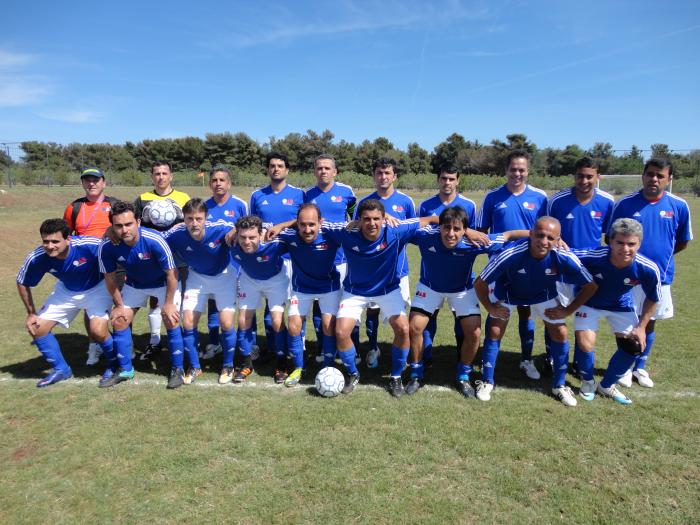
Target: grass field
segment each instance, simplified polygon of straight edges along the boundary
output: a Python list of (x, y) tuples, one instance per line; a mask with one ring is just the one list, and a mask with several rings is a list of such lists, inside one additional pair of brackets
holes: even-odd
[[(700, 356), (698, 352), (700, 299), (700, 244), (696, 240), (679, 257), (674, 295), (676, 318), (658, 324), (658, 339), (648, 367), (658, 386), (648, 391), (636, 385), (627, 392), (635, 404), (625, 407), (600, 399), (568, 409), (549, 396), (548, 378), (532, 383), (518, 373), (517, 329), (506, 335), (496, 374), (497, 387), (489, 404), (463, 398), (451, 387), (455, 357), (450, 319), (443, 311), (436, 340), (435, 365), (425, 387), (414, 396), (394, 399), (383, 389), (389, 365), (386, 344), (379, 370), (361, 368), (362, 384), (351, 396), (325, 400), (311, 394), (315, 362), (302, 386), (289, 389), (275, 385), (262, 369), (245, 386), (216, 385), (220, 363), (209, 363), (199, 383), (173, 391), (165, 390), (166, 355), (148, 366), (137, 363), (137, 381), (106, 390), (97, 389), (98, 369), (83, 366), (87, 342), (81, 322), (56, 332), (76, 379), (40, 391), (33, 385), (46, 367), (23, 328), (25, 313), (15, 291), (14, 277), (27, 252), (39, 244), (38, 227), (42, 219), (59, 215), (80, 188), (16, 188), (0, 196), (0, 237), (4, 251), (0, 263), (0, 413), (2, 424), (0, 459), (5, 468), (0, 485), (0, 523), (171, 523), (175, 522), (306, 523), (700, 523)], [(598, 376), (610, 357), (612, 338), (602, 329), (597, 360)], [(39, 305), (54, 284), (48, 275), (34, 293)], [(133, 199), (137, 190), (117, 188), (114, 196)], [(138, 314), (135, 334), (145, 333), (145, 315)], [(700, 217), (700, 199), (688, 198), (695, 217)], [(536, 354), (542, 354), (541, 329), (538, 325)], [(194, 196), (205, 196), (203, 188), (185, 188)], [(236, 194), (246, 199), (251, 190), (238, 187)], [(411, 249), (414, 284), (417, 252)], [(390, 341), (385, 328), (380, 340)], [(138, 335), (137, 349), (146, 341)], [(575, 389), (580, 381), (568, 378)], [(428, 195), (414, 194), (416, 202)]]

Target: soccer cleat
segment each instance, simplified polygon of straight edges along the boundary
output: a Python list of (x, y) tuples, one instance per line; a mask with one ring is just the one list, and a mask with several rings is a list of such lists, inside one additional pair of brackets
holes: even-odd
[(287, 370), (276, 369), (273, 376), (274, 382), (277, 384), (282, 384), (287, 379), (288, 375), (289, 374), (285, 371)]
[(345, 383), (345, 385), (342, 390), (342, 394), (351, 394), (359, 382), (360, 378), (359, 373), (355, 373), (350, 375)]
[(643, 387), (650, 388), (654, 388), (654, 383), (645, 369), (637, 369), (632, 374), (635, 379), (637, 379), (638, 384)]
[(120, 368), (118, 372), (114, 372), (109, 368), (103, 375), (99, 382), (98, 386), (101, 388), (108, 388), (114, 386), (119, 383), (125, 381), (129, 380), (134, 378), (135, 374), (135, 370), (126, 371)]
[(522, 360), (519, 366), (520, 370), (531, 380), (539, 380), (541, 376), (539, 372), (535, 366), (532, 360)]
[(416, 377), (411, 377), (404, 389), (407, 395), (412, 395), (420, 389), (421, 385), (420, 379)]
[(234, 371), (233, 367), (223, 367), (219, 377), (218, 382), (220, 384), (226, 384), (231, 382), (233, 378), (233, 375)]
[(391, 377), (389, 383), (389, 390), (392, 396), (397, 398), (402, 396), (405, 390), (404, 389), (401, 377)]
[(145, 348), (139, 357), (140, 361), (145, 361), (153, 359), (157, 353), (159, 353), (162, 349), (161, 344), (155, 345), (149, 343)]
[(579, 392), (579, 394), (584, 400), (589, 401), (593, 401), (595, 397), (596, 388), (596, 384), (595, 380), (584, 380), (581, 385)]
[(39, 381), (36, 385), (39, 388), (43, 388), (51, 385), (68, 379), (72, 377), (72, 373), (71, 369), (63, 370), (57, 369), (53, 369), (50, 373)]
[(474, 398), (476, 394), (474, 389), (468, 380), (457, 380), (457, 390), (464, 396), (468, 398)]
[(628, 388), (632, 386), (633, 376), (631, 370), (629, 370), (618, 380), (618, 384), (624, 387)]
[(232, 380), (236, 383), (242, 383), (246, 381), (248, 376), (253, 372), (252, 368), (248, 367), (244, 367), (237, 371), (236, 371), (235, 375)]
[(300, 381), (302, 376), (303, 370), (302, 368), (295, 368), (286, 378), (284, 381), (284, 385), (287, 387), (291, 387), (297, 385)]
[(491, 392), (493, 391), (494, 385), (490, 383), (483, 381), (476, 381), (476, 398), (482, 401), (489, 401), (491, 398)]
[(176, 389), (184, 384), (184, 369), (176, 367), (172, 367), (170, 373), (169, 378), (167, 384), (167, 389)]
[(561, 387), (552, 388), (551, 393), (563, 404), (570, 407), (577, 406), (577, 401), (571, 389), (567, 385), (562, 385)]
[(90, 343), (88, 350), (88, 357), (86, 363), (87, 366), (92, 366), (98, 363), (100, 358), (102, 354), (102, 349), (98, 344), (94, 343)]
[(616, 384), (614, 384), (609, 388), (605, 388), (599, 383), (597, 387), (597, 392), (601, 395), (605, 397), (611, 398), (618, 403), (625, 405), (631, 404), (632, 400), (619, 390), (618, 389)]
[(222, 347), (219, 345), (207, 344), (204, 352), (201, 357), (202, 360), (208, 360), (214, 358), (218, 354), (222, 352)]
[(204, 374), (200, 368), (189, 368), (183, 379), (184, 384), (188, 385), (194, 383), (198, 377), (202, 376)]
[(373, 348), (368, 351), (366, 358), (367, 367), (372, 369), (379, 367), (379, 360), (381, 353), (378, 348)]

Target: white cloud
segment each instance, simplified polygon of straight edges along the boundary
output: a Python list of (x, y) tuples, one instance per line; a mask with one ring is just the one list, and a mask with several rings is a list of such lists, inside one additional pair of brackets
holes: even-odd
[(39, 116), (45, 119), (68, 123), (85, 124), (98, 122), (102, 120), (103, 115), (97, 112), (86, 110), (48, 110), (37, 113)]
[(51, 90), (46, 80), (42, 76), (29, 74), (25, 72), (27, 66), (33, 63), (36, 59), (33, 55), (18, 53), (0, 49), (0, 107), (20, 107), (39, 103), (47, 97)]
[(0, 71), (5, 71), (19, 66), (23, 66), (31, 63), (36, 59), (33, 55), (11, 52), (6, 50), (0, 49)]

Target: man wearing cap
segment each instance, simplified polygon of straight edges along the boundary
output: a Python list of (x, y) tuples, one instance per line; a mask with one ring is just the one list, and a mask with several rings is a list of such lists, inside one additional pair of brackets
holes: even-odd
[[(85, 192), (85, 196), (75, 200), (66, 207), (63, 218), (69, 226), (71, 235), (102, 237), (105, 231), (110, 225), (109, 215), (112, 206), (118, 199), (105, 195), (106, 181), (103, 171), (91, 166), (81, 173), (81, 183)], [(102, 352), (99, 344), (91, 340), (88, 349), (87, 365), (96, 365)], [(89, 320), (85, 315), (85, 325), (87, 331), (89, 326)]]

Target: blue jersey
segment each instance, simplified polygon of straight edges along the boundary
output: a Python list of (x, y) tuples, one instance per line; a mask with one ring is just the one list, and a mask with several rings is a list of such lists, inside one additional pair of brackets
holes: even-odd
[(205, 204), (208, 210), (206, 220), (211, 222), (215, 222), (221, 220), (233, 224), (241, 217), (248, 215), (248, 207), (245, 201), (233, 195), (229, 195), (227, 200), (222, 205), (217, 204), (213, 197), (207, 200)]
[(29, 253), (17, 276), (17, 283), (30, 287), (36, 286), (41, 280), (45, 273), (49, 273), (58, 279), (69, 291), (80, 292), (90, 289), (99, 283), (103, 278), (99, 268), (98, 257), (98, 252), (101, 242), (100, 238), (75, 236), (69, 239), (69, 250), (65, 259), (58, 259), (47, 255), (41, 246)]
[(340, 276), (335, 266), (336, 252), (340, 246), (327, 235), (320, 231), (316, 240), (310, 243), (305, 242), (299, 237), (297, 229), (284, 229), (277, 238), (286, 244), (291, 258), (293, 270), (292, 275), (292, 290), (308, 294), (322, 294), (338, 290), (340, 286)]
[(241, 268), (250, 278), (258, 280), (267, 280), (279, 274), (283, 266), (285, 257), (283, 257), (287, 252), (286, 244), (276, 239), (266, 243), (260, 243), (256, 252), (251, 254), (246, 253), (235, 243), (231, 248), (231, 253), (234, 260), (237, 261)]
[(157, 288), (165, 285), (165, 272), (176, 267), (172, 253), (166, 241), (159, 232), (139, 226), (139, 238), (133, 247), (121, 242), (117, 246), (107, 240), (103, 241), (99, 248), (100, 272), (109, 273), (116, 271), (117, 265), (121, 265), (126, 271), (126, 284), (138, 289)]
[[(359, 201), (358, 205), (369, 199), (375, 199), (379, 201), (383, 204), (386, 213), (400, 220), (411, 219), (417, 217), (413, 201), (408, 195), (396, 190), (388, 198), (382, 198), (375, 192), (365, 197)], [(399, 273), (399, 278), (406, 276), (409, 274), (408, 260), (404, 249), (403, 249), (397, 262), (397, 269)], [(355, 214), (355, 218), (359, 219), (356, 208)]]
[(608, 231), (614, 205), (614, 198), (609, 194), (596, 188), (593, 196), (588, 203), (582, 204), (577, 200), (575, 188), (567, 188), (555, 194), (549, 201), (547, 214), (559, 220), (561, 224), (561, 237), (571, 249), (592, 249), (601, 245), (602, 235)]
[(429, 226), (419, 230), (411, 241), (419, 247), (421, 254), (420, 282), (438, 293), (454, 293), (473, 288), (473, 278), (472, 269), (476, 256), (483, 253), (494, 254), (502, 250), (505, 242), (502, 235), (489, 235), (491, 243), (484, 247), (471, 245), (463, 239), (453, 248), (448, 248), (442, 243), (439, 227), (435, 226)]
[(476, 205), (473, 201), (459, 194), (455, 198), (451, 203), (445, 205), (440, 198), (439, 194), (436, 195), (422, 202), (419, 208), (419, 217), (439, 216), (444, 209), (448, 207), (461, 207), (466, 212), (468, 220), (468, 226), (471, 228), (475, 228), (476, 215)]
[(518, 195), (514, 195), (505, 184), (500, 187), (490, 191), (486, 195), (476, 221), (477, 228), (494, 233), (501, 233), (511, 230), (523, 229), (530, 230), (538, 218), (546, 214), (547, 204), (547, 196), (543, 190), (526, 185), (524, 192)]
[[(322, 216), (325, 221), (336, 223), (344, 222), (352, 218), (356, 204), (356, 198), (351, 187), (342, 183), (334, 182), (333, 186), (326, 192), (322, 191), (318, 186), (311, 187), (305, 191), (304, 202), (316, 204), (321, 211)], [(345, 258), (342, 249), (336, 250), (336, 265), (344, 262)]]
[(296, 219), (298, 208), (304, 201), (304, 194), (303, 190), (292, 185), (286, 184), (282, 190), (276, 193), (268, 186), (253, 192), (250, 199), (250, 213), (257, 216), (262, 220), (264, 229), (280, 223)]
[(182, 258), (192, 270), (200, 274), (210, 276), (215, 276), (220, 274), (226, 269), (230, 262), (230, 250), (225, 241), (225, 236), (231, 229), (231, 224), (221, 221), (214, 223), (205, 222), (205, 230), (203, 239), (199, 241), (192, 238), (183, 222), (162, 234), (173, 252)]
[(382, 226), (382, 230), (377, 240), (371, 241), (366, 239), (357, 227), (348, 232), (344, 225), (332, 224), (325, 224), (321, 229), (331, 239), (343, 247), (348, 261), (347, 272), (343, 285), (344, 289), (352, 294), (367, 297), (386, 295), (399, 287), (401, 277), (397, 269), (397, 263), (405, 247), (406, 243), (410, 241), (420, 227), (419, 219), (412, 219), (404, 222), (397, 227)]
[(647, 298), (654, 302), (658, 302), (660, 297), (660, 278), (658, 267), (649, 259), (638, 253), (634, 260), (629, 266), (618, 269), (610, 261), (610, 248), (606, 246), (594, 250), (574, 251), (580, 261), (593, 277), (598, 286), (596, 293), (587, 301), (586, 306), (598, 309), (612, 311), (630, 312), (635, 310), (632, 295), (632, 290), (636, 285), (641, 285)]
[(537, 304), (556, 298), (558, 294), (556, 282), (560, 281), (581, 286), (591, 282), (593, 278), (572, 252), (553, 250), (542, 259), (536, 259), (529, 253), (529, 239), (516, 243), (491, 259), (480, 275), (481, 279), (487, 283), (495, 283), (494, 296), (510, 305), (528, 305)]
[(662, 285), (670, 285), (673, 281), (675, 267), (673, 255), (676, 243), (692, 240), (691, 219), (688, 205), (684, 200), (668, 192), (664, 192), (661, 198), (653, 202), (646, 199), (641, 190), (621, 199), (616, 205), (612, 212), (611, 225), (618, 218), (632, 218), (641, 223), (643, 228), (643, 238), (640, 249), (641, 253), (656, 263), (659, 269)]

